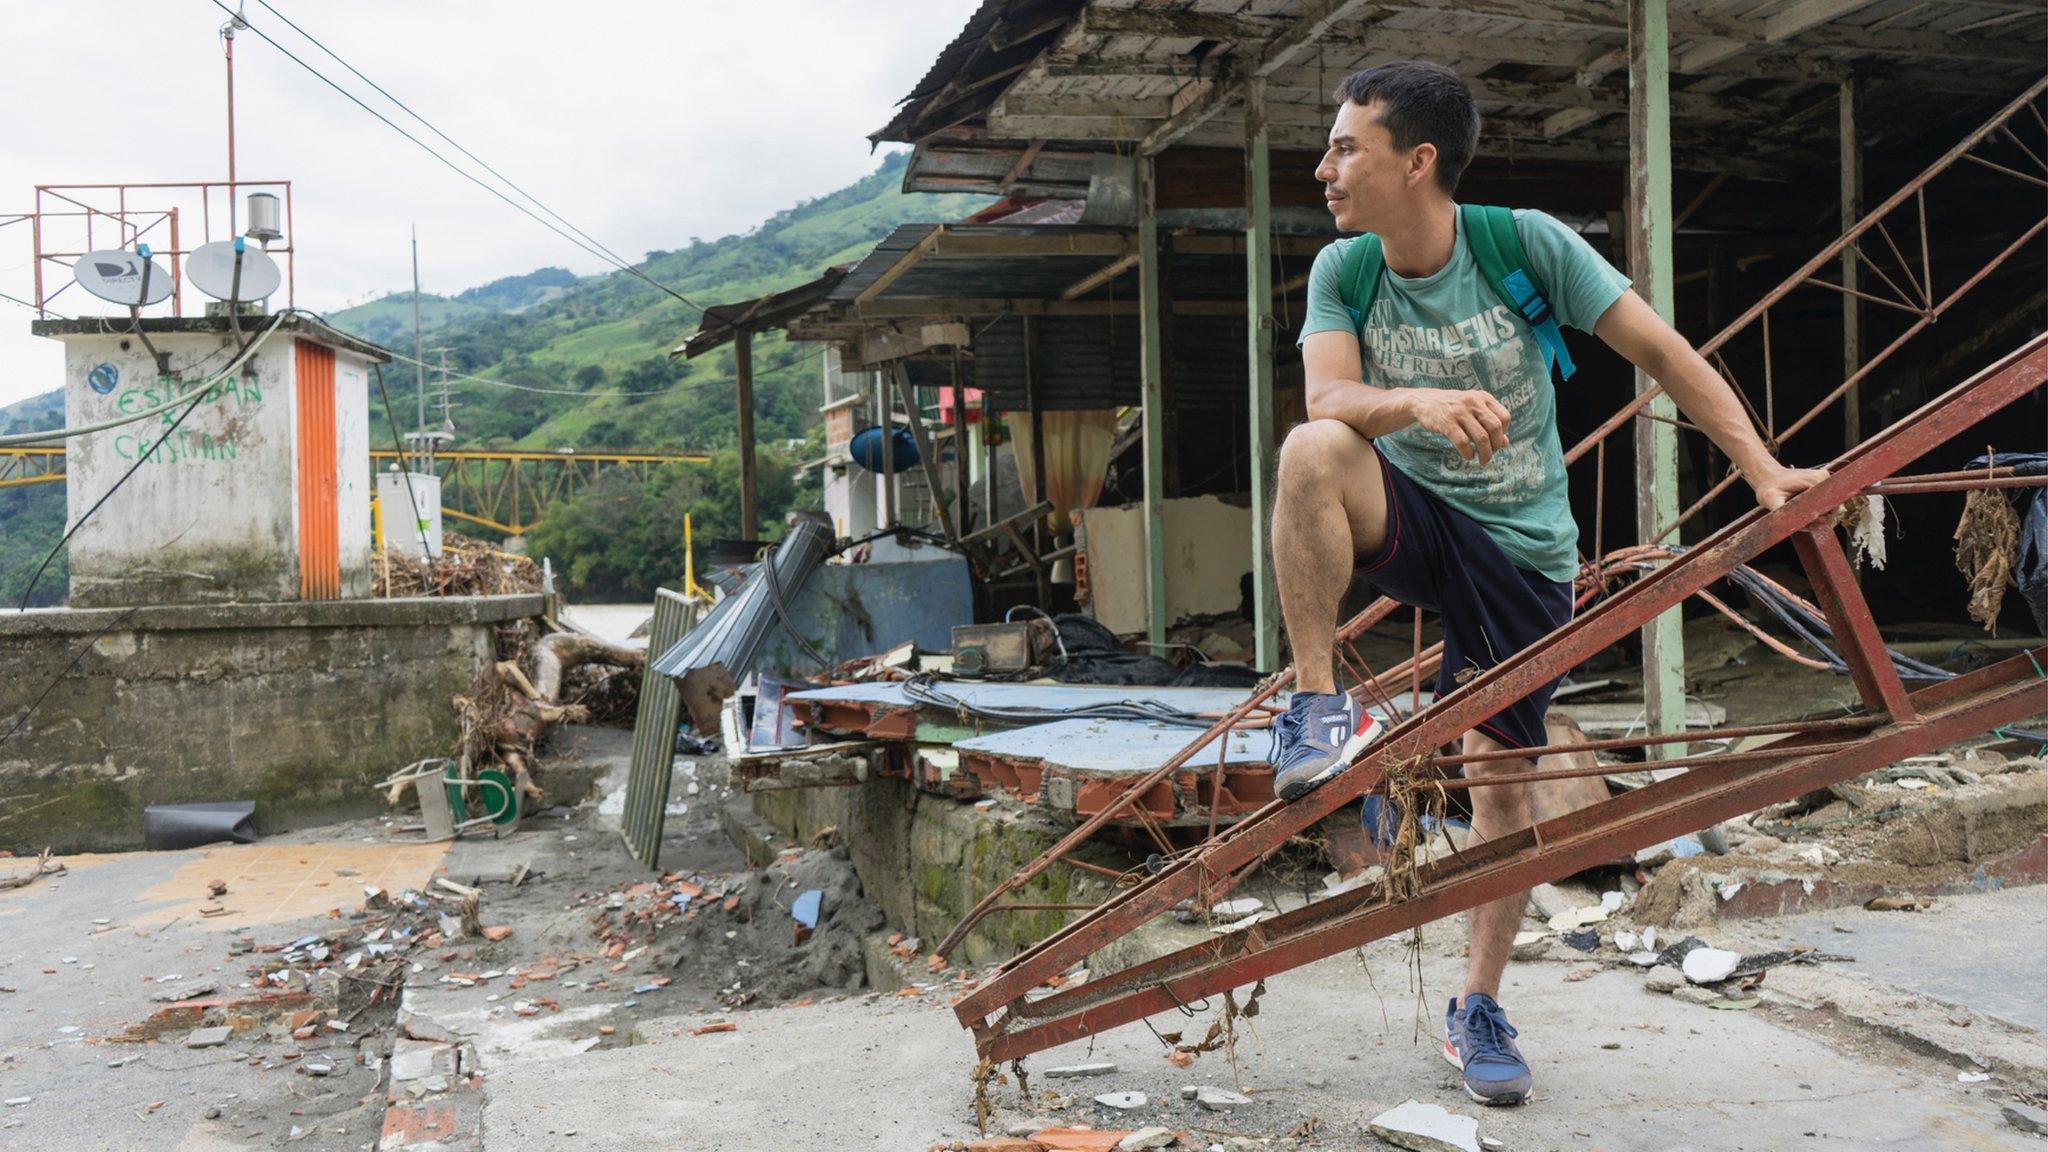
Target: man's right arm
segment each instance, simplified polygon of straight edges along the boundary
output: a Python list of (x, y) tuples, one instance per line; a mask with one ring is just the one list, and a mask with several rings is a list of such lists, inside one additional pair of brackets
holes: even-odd
[(1363, 383), (1363, 365), (1357, 335), (1346, 331), (1311, 332), (1302, 342), (1305, 374), (1305, 399), (1308, 418), (1340, 420), (1370, 440), (1414, 424), (1447, 438), (1461, 455), (1485, 464), (1508, 443), (1509, 412), (1489, 393), (1482, 390), (1381, 388)]

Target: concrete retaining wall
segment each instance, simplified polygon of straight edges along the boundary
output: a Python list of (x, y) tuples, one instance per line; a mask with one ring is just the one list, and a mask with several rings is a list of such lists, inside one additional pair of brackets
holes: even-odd
[[(540, 613), (541, 596), (510, 596), (36, 611), (0, 614), (0, 847), (16, 850), (109, 850), (141, 847), (142, 808), (148, 804), (254, 799), (259, 830), (270, 831), (382, 810), (383, 800), (368, 786), (411, 761), (451, 751), (458, 732), (451, 704), (492, 652), (492, 626)], [(29, 711), (47, 685), (50, 694)]]

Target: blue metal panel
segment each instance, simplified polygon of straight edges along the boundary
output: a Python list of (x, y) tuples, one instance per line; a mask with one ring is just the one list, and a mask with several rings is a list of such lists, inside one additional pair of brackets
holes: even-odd
[[(802, 590), (791, 597), (791, 616), (800, 631), (827, 659), (837, 662), (880, 653), (909, 640), (925, 651), (950, 651), (952, 626), (973, 622), (973, 593), (967, 561), (958, 557), (940, 560), (821, 566), (812, 571)], [(779, 624), (769, 632), (752, 667), (759, 671), (814, 677), (819, 670)]]

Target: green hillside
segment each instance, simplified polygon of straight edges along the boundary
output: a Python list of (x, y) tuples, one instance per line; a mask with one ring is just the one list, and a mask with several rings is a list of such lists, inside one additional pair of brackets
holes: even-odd
[[(735, 446), (737, 431), (730, 348), (692, 361), (668, 360), (667, 351), (695, 328), (700, 312), (627, 273), (612, 273), (569, 282), (541, 282), (539, 295), (519, 293), (532, 278), (515, 278), (435, 303), (432, 342), (450, 348), (449, 363), (455, 371), (532, 388), (570, 390), (573, 395), (545, 395), (461, 380), (454, 383), (458, 443), (470, 447), (679, 449), (712, 450)], [(894, 153), (871, 175), (843, 189), (779, 212), (750, 232), (647, 254), (640, 267), (651, 277), (706, 306), (791, 287), (814, 277), (828, 265), (856, 260), (896, 225), (912, 220), (955, 220), (987, 205), (981, 197), (906, 195), (899, 190), (905, 153)], [(757, 433), (764, 445), (802, 437), (817, 420), (816, 349), (794, 348), (772, 333), (756, 339)], [(403, 350), (410, 345), (410, 296), (395, 295), (330, 316), (336, 325)], [(393, 403), (405, 417), (411, 371), (392, 370)], [(379, 418), (375, 432), (380, 442), (389, 435)]]
[[(568, 390), (568, 395), (541, 394), (472, 381), (453, 382), (458, 447), (689, 449), (715, 453), (710, 465), (670, 468), (643, 487), (617, 478), (556, 509), (531, 535), (535, 550), (553, 556), (575, 592), (598, 595), (643, 595), (681, 569), (680, 519), (691, 514), (700, 539), (737, 535), (737, 423), (730, 347), (693, 361), (668, 360), (667, 351), (695, 329), (700, 313), (633, 275), (618, 273), (579, 278), (560, 268), (545, 268), (447, 296), (422, 296), (420, 321), (429, 346), (446, 346), (453, 371), (530, 388)], [(648, 275), (708, 307), (802, 284), (831, 264), (853, 262), (901, 222), (957, 220), (987, 205), (982, 197), (907, 195), (899, 191), (906, 153), (885, 156), (876, 172), (845, 188), (779, 212), (749, 232), (648, 254), (641, 266)], [(820, 389), (817, 349), (790, 346), (776, 333), (755, 338), (757, 440), (761, 446), (761, 518), (772, 526), (786, 507), (818, 497), (790, 484), (792, 453), (780, 449), (817, 429)], [(15, 596), (64, 528), (65, 507), (60, 485), (0, 490), (0, 596)], [(402, 291), (328, 316), (330, 323), (404, 353), (412, 346), (412, 294)], [(0, 409), (0, 432), (62, 423), (61, 392)], [(404, 429), (413, 408), (413, 367), (400, 362), (385, 372), (393, 407)], [(62, 598), (65, 581), (62, 555), (35, 589), (38, 604)], [(372, 396), (372, 437), (379, 448), (392, 443), (380, 402)]]

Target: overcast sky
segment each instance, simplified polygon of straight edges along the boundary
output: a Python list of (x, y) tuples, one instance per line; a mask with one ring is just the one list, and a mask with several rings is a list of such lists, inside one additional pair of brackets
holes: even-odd
[[(876, 166), (864, 134), (882, 126), (977, 6), (977, 0), (893, 0), (888, 5), (827, 0), (672, 0), (666, 3), (596, 3), (270, 0), (275, 8), (466, 147), (626, 259), (747, 229), (776, 210), (847, 185)], [(410, 284), (408, 228), (419, 227), (423, 288), (443, 294), (552, 264), (587, 275), (607, 267), (453, 173), (245, 29), (235, 40), (237, 176), (293, 181), (299, 306), (331, 311)], [(0, 217), (31, 210), (36, 184), (218, 180), (226, 176), (224, 71), (218, 30), (227, 17), (208, 0), (0, 0), (7, 46), (0, 74)], [(0, 300), (0, 405), (60, 385), (62, 363), (53, 343), (27, 336), (28, 309)], [(461, 163), (460, 155), (378, 98), (255, 0), (248, 0), (248, 21)], [(33, 299), (33, 248), (26, 224), (0, 227), (0, 294)], [(101, 311), (74, 286), (54, 304), (68, 315)], [(197, 201), (180, 214), (189, 247)]]

